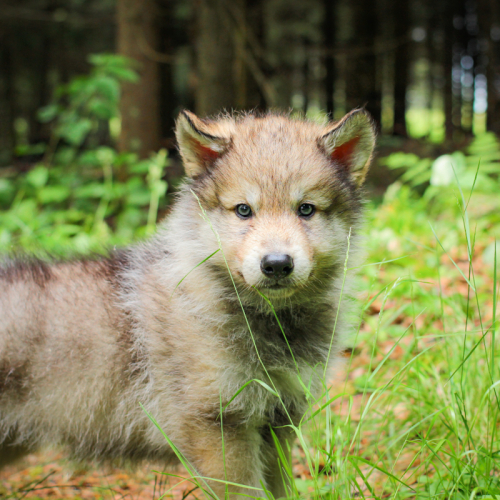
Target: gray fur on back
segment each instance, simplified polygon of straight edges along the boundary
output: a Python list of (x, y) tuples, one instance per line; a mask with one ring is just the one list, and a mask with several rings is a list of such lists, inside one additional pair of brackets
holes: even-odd
[[(75, 457), (87, 459), (158, 460), (169, 462), (174, 456), (167, 442), (139, 405), (144, 407), (186, 457), (206, 476), (223, 478), (225, 473), (221, 459), (220, 410), (246, 382), (257, 379), (275, 388), (278, 398), (259, 383), (250, 383), (223, 413), (225, 450), (230, 467), (229, 480), (259, 487), (264, 480), (278, 497), (285, 492), (274, 482), (280, 475), (269, 426), (277, 428), (279, 440), (291, 439), (283, 425), (298, 422), (309, 405), (298, 375), (315, 396), (320, 392), (324, 365), (335, 359), (348, 329), (346, 320), (353, 277), (343, 271), (349, 245), (349, 268), (356, 265), (361, 207), (360, 190), (355, 179), (328, 157), (325, 148), (333, 147), (325, 127), (271, 115), (259, 120), (249, 117), (240, 122), (213, 122), (215, 130), (200, 134), (191, 121), (184, 123), (183, 133), (198, 135), (207, 141), (227, 129), (239, 137), (209, 175), (199, 176), (194, 156), (189, 156), (194, 177), (183, 186), (171, 212), (151, 240), (99, 260), (79, 260), (67, 262), (9, 261), (0, 266), (0, 464), (43, 445), (64, 445)], [(249, 280), (262, 280), (259, 261), (261, 253), (277, 247), (293, 253), (298, 277), (301, 265), (305, 278), (297, 279), (292, 293), (275, 292), (271, 298), (277, 317)], [(311, 221), (299, 218), (289, 205), (302, 191), (317, 197), (318, 213)], [(356, 111), (343, 120), (350, 138), (361, 127), (362, 141), (354, 140), (352, 148), (374, 138), (367, 118)], [(253, 222), (238, 219), (232, 207), (241, 200), (260, 208)], [(199, 121), (196, 126), (210, 127), (211, 122)], [(366, 162), (371, 149), (359, 156)]]

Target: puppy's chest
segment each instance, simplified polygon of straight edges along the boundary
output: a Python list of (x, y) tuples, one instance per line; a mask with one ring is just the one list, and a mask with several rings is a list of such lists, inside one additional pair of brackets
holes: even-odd
[[(304, 386), (313, 389), (319, 379), (316, 375), (315, 367), (321, 366), (326, 358), (330, 336), (326, 335), (328, 326), (324, 327), (318, 322), (309, 323), (301, 318), (281, 316), (279, 323), (274, 316), (247, 316), (250, 325), (236, 325), (227, 339), (226, 354), (229, 358), (224, 374), (219, 380), (226, 401), (232, 400), (233, 410), (244, 413), (248, 418), (263, 418), (267, 421), (279, 419), (279, 415), (299, 414), (306, 403), (305, 398)], [(238, 398), (232, 398), (238, 392)]]
[(275, 369), (279, 372), (285, 369), (292, 369), (296, 371), (299, 365), (315, 365), (326, 360), (325, 356), (331, 341), (332, 318), (331, 311), (327, 309), (321, 309), (314, 311), (307, 309), (277, 311), (276, 315), (256, 313), (247, 315), (248, 322), (240, 325), (240, 335), (238, 335), (242, 342), (242, 354), (250, 359), (257, 359), (269, 370)]
[(257, 313), (249, 309), (245, 318), (237, 314), (226, 314), (224, 323), (204, 333), (214, 340), (203, 357), (205, 361), (202, 370), (197, 370), (204, 375), (198, 378), (188, 375), (192, 383), (190, 392), (203, 385), (203, 391), (197, 391), (198, 399), (200, 394), (207, 412), (219, 412), (221, 403), (234, 418), (235, 423), (244, 421), (265, 422), (275, 421), (282, 414), (299, 414), (306, 405), (304, 387), (316, 386), (315, 368), (321, 367), (327, 356), (330, 338), (329, 315), (320, 310), (315, 316), (308, 311), (302, 314), (278, 311), (278, 318), (270, 314)]
[(309, 382), (311, 375), (310, 371), (304, 370), (299, 374), (292, 370), (265, 370), (256, 367), (234, 374), (232, 381), (226, 384), (222, 380), (221, 394), (230, 414), (236, 422), (251, 421), (258, 425), (265, 425), (269, 423), (276, 425), (284, 425), (290, 423), (290, 418), (302, 415), (307, 404), (304, 390), (301, 381), (306, 386), (312, 386)]

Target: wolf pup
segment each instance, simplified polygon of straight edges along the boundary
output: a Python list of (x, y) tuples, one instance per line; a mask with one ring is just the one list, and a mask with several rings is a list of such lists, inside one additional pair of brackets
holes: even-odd
[(178, 117), (176, 133), (188, 180), (184, 184), (171, 211), (151, 240), (103, 259), (66, 262), (6, 261), (0, 269), (0, 464), (4, 464), (43, 445), (65, 445), (77, 458), (169, 461), (177, 457), (168, 442), (143, 409), (150, 414), (199, 476), (216, 479), (204, 484), (222, 499), (227, 486), (231, 498), (244, 494), (262, 497), (264, 487), (277, 498), (287, 494), (272, 430), (286, 454), (293, 436), (287, 423), (298, 423), (308, 404), (299, 378), (316, 393), (320, 390), (323, 371), (340, 350), (346, 328), (344, 295), (351, 279), (345, 280), (344, 266), (353, 267), (362, 206), (361, 187), (373, 152), (375, 133), (367, 112), (356, 109), (337, 122), (323, 125), (278, 114), (225, 116), (205, 121), (186, 111)]

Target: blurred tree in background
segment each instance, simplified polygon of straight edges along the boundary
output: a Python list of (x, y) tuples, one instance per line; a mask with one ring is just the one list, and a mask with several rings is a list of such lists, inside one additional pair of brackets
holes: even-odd
[(123, 151), (137, 151), (141, 157), (146, 157), (150, 152), (158, 149), (160, 142), (160, 115), (159, 104), (160, 88), (158, 63), (154, 55), (153, 48), (158, 46), (159, 33), (157, 22), (157, 6), (155, 0), (116, 0), (116, 19), (117, 23), (116, 46), (118, 53), (133, 60), (140, 76), (140, 83), (134, 82), (125, 83), (122, 88), (121, 105), (121, 131), (119, 139), (119, 148)]
[[(158, 219), (165, 215), (183, 170), (175, 153), (174, 121), (182, 107), (204, 116), (222, 111), (279, 108), (316, 119), (339, 118), (353, 107), (366, 106), (379, 128), (378, 151), (366, 185), (372, 192), (365, 242), (369, 257), (361, 271), (365, 290), (364, 321), (359, 323), (352, 357), (345, 366), (351, 371), (340, 392), (311, 414), (311, 433), (294, 458), (295, 487), (301, 498), (389, 498), (476, 499), (500, 498), (499, 398), (496, 391), (500, 354), (498, 348), (498, 266), (500, 250), (500, 0), (0, 0), (0, 256), (23, 253), (61, 257), (102, 253), (153, 234)], [(60, 491), (43, 454), (23, 474), (0, 474), (0, 498), (56, 498), (163, 498), (171, 494), (163, 473), (150, 492), (139, 497), (122, 470), (115, 479), (90, 477), (60, 475)], [(183, 499), (195, 491), (187, 481), (186, 490), (171, 492)], [(338, 487), (334, 496), (327, 492), (330, 481)]]
[[(500, 5), (498, 0), (299, 0), (65, 0), (2, 0), (0, 15), (0, 163), (8, 166), (14, 161), (20, 170), (28, 159), (26, 146), (49, 140), (50, 127), (38, 121), (37, 111), (49, 103), (55, 90), (75, 76), (89, 71), (88, 56), (93, 53), (116, 52), (132, 59), (141, 81), (123, 83), (120, 111), (121, 121), (115, 124), (115, 137), (120, 151), (136, 151), (143, 159), (161, 146), (172, 147), (174, 118), (182, 107), (204, 115), (226, 110), (281, 108), (297, 110), (314, 117), (324, 111), (337, 118), (353, 107), (365, 106), (375, 118), (383, 137), (426, 138), (432, 143), (456, 144), (487, 129), (500, 134)], [(113, 142), (113, 133), (102, 132), (102, 144)]]

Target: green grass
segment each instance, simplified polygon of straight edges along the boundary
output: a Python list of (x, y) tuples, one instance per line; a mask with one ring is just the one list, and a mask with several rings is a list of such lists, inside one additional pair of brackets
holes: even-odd
[[(499, 350), (495, 320), (498, 291), (495, 243), (500, 236), (500, 203), (497, 184), (478, 189), (473, 182), (463, 194), (459, 184), (431, 188), (420, 198), (407, 186), (397, 183), (389, 188), (381, 205), (369, 209), (366, 231), (367, 260), (360, 270), (360, 294), (364, 309), (352, 338), (352, 353), (334, 379), (324, 380), (324, 392), (311, 406), (301, 425), (295, 428), (297, 439), (293, 451), (293, 467), (285, 463), (283, 472), (291, 477), (291, 498), (334, 499), (344, 500), (358, 498), (479, 499), (500, 498), (500, 443), (498, 428), (500, 405)], [(103, 209), (99, 199), (88, 205), (91, 224), (72, 228), (78, 234), (88, 234), (97, 241), (99, 234), (92, 229), (97, 217), (113, 243), (113, 221), (120, 217), (119, 209), (124, 198), (108, 198), (110, 205)], [(13, 224), (0, 230), (9, 235), (8, 247), (32, 249), (38, 240), (36, 230), (14, 225), (23, 201), (14, 197), (14, 205), (0, 216)], [(150, 176), (153, 195), (143, 196), (144, 204), (138, 226), (150, 228), (158, 207), (158, 194), (155, 190), (165, 159), (161, 157), (158, 163), (147, 164), (144, 169)], [(47, 216), (42, 239), (50, 249), (59, 243), (50, 239), (50, 224), (57, 226), (56, 209), (45, 210), (36, 188), (38, 179), (11, 180), (23, 186), (25, 196), (39, 203), (37, 211)], [(136, 235), (130, 219), (130, 231), (121, 233), (120, 242)], [(35, 224), (33, 213), (26, 212), (26, 223)], [(42, 187), (50, 185), (50, 177), (42, 179)], [(80, 204), (79, 210), (83, 212), (87, 205)]]
[[(474, 499), (500, 498), (500, 441), (498, 434), (500, 404), (499, 351), (496, 340), (497, 264), (494, 250), (492, 262), (485, 262), (486, 251), (498, 229), (495, 204), (486, 213), (481, 195), (466, 200), (459, 186), (443, 189), (442, 198), (431, 202), (415, 197), (406, 186), (396, 185), (389, 191), (383, 204), (370, 212), (367, 240), (369, 256), (361, 271), (364, 300), (363, 314), (352, 342), (353, 350), (340, 376), (334, 381), (325, 378), (323, 395), (313, 401), (301, 425), (293, 428), (298, 438), (293, 452), (294, 468), (287, 464), (282, 449), (283, 471), (290, 481), (290, 498), (337, 499), (363, 498)], [(265, 381), (257, 381), (275, 392)]]
[[(296, 450), (306, 472), (296, 487), (308, 498), (420, 498), (439, 499), (500, 498), (500, 442), (498, 436), (499, 393), (498, 360), (500, 353), (495, 337), (495, 323), (497, 294), (496, 261), (491, 265), (483, 261), (482, 254), (498, 228), (484, 221), (471, 222), (459, 190), (447, 190), (438, 204), (440, 213), (417, 198), (412, 198), (409, 189), (400, 186), (396, 193), (389, 193), (388, 200), (372, 212), (367, 240), (370, 247), (369, 264), (362, 270), (365, 293), (365, 314), (354, 343), (357, 347), (348, 362), (344, 379), (333, 384), (317, 405), (336, 397), (333, 404), (317, 415), (303, 431), (305, 445)], [(384, 260), (398, 259), (386, 264), (368, 265)], [(480, 209), (471, 199), (470, 211)]]

